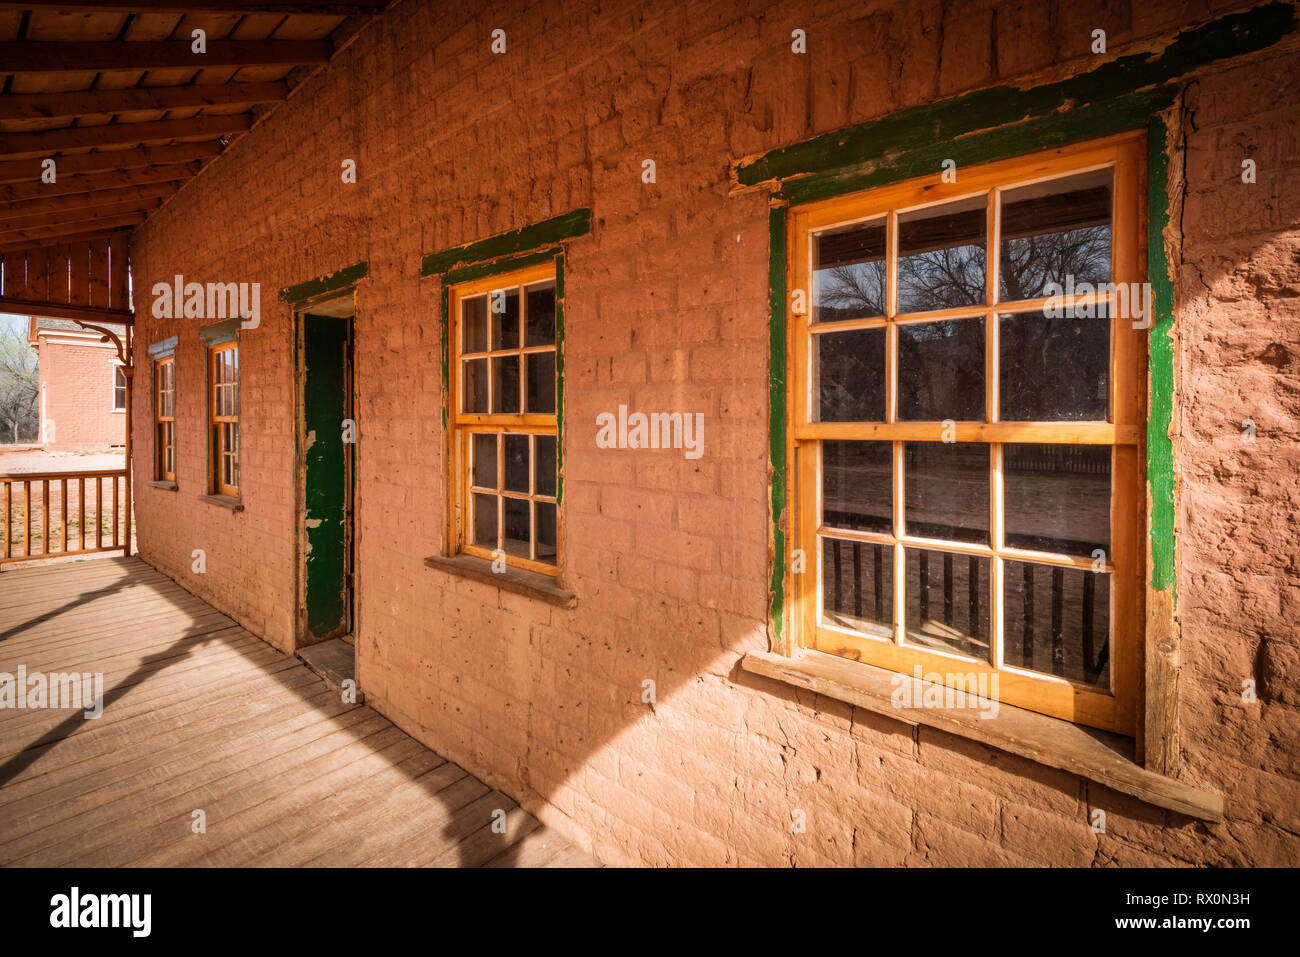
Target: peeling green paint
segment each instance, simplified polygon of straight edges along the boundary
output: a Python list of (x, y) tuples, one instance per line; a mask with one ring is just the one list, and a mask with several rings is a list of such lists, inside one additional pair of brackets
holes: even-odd
[(446, 286), (473, 281), (493, 275), (512, 271), (549, 260), (557, 256), (560, 250), (559, 246), (552, 245), (543, 249), (525, 254), (456, 268), (441, 274), (441, 282)]
[(1060, 81), (1026, 89), (1006, 85), (985, 89), (916, 107), (737, 162), (733, 168), (737, 185), (747, 187), (861, 165), (865, 158), (879, 158), (932, 149), (934, 144), (946, 144), (950, 150), (964, 137), (1005, 125), (1072, 111), (1091, 104), (1099, 104), (1167, 84), (1207, 64), (1268, 47), (1297, 28), (1295, 4), (1274, 2), (1179, 33), (1161, 52), (1131, 54)]
[(1010, 158), (1142, 127), (1153, 113), (1165, 108), (1173, 102), (1177, 92), (1172, 87), (1161, 87), (1111, 101), (1074, 109), (1070, 112), (1001, 127), (954, 141), (940, 141), (906, 152), (889, 151), (873, 161), (852, 167), (788, 181), (776, 196), (793, 204), (809, 202), (930, 174), (937, 175), (944, 159), (952, 159), (959, 168)]
[(516, 230), (424, 256), (422, 261), (421, 276), (445, 274), (460, 268), (534, 250), (589, 233), (591, 226), (591, 209), (581, 208), (541, 222), (522, 227)]
[(1163, 119), (1157, 116), (1150, 119), (1148, 139), (1148, 198), (1147, 277), (1152, 289), (1152, 324), (1148, 334), (1149, 407), (1148, 411), (1146, 473), (1150, 502), (1151, 587), (1159, 592), (1171, 588), (1174, 607), (1177, 601), (1175, 566), (1175, 477), (1172, 440), (1169, 434), (1173, 411), (1174, 383), (1173, 329), (1174, 321), (1174, 286), (1163, 235), (1170, 220), (1168, 185), (1167, 127)]
[(442, 426), (445, 432), (448, 425), (448, 409), (450, 384), (449, 377), (449, 332), (450, 326), (448, 285), (443, 282), (440, 293), (441, 353), (440, 360), (443, 398), (441, 416)]
[(343, 268), (325, 276), (319, 277), (281, 290), (278, 296), (279, 300), (288, 303), (297, 303), (330, 292), (345, 288), (368, 276), (368, 261), (361, 261), (351, 266)]
[(769, 349), (769, 457), (771, 473), (772, 564), (769, 591), (769, 617), (773, 649), (783, 648), (784, 598), (786, 559), (786, 531), (783, 525), (787, 493), (787, 349), (786, 308), (787, 215), (785, 206), (775, 206), (769, 210), (769, 278), (770, 300)]

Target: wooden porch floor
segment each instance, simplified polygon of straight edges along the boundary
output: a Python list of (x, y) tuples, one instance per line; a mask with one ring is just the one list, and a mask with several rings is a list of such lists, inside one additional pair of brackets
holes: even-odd
[[(277, 651), (139, 559), (115, 557), (5, 571), (0, 576), (0, 673), (103, 672), (103, 716), (87, 720), (82, 710), (0, 710), (0, 865), (451, 866), (593, 866), (592, 859), (499, 793), (411, 738), (368, 706), (347, 705), (300, 662)], [(493, 811), (506, 812), (506, 833), (493, 833)], [(205, 812), (206, 833), (194, 833), (196, 809)]]

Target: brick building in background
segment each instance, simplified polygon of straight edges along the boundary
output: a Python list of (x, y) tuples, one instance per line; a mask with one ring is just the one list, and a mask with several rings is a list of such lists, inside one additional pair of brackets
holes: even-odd
[[(284, 652), (345, 635), (355, 643), (357, 678), (369, 704), (614, 865), (1298, 864), (1300, 857), (1297, 473), (1300, 57), (1294, 4), (852, 2), (460, 5), (404, 0), (368, 23), (284, 104), (269, 112), (131, 234), (136, 352), (132, 415), (139, 554)], [(1001, 706), (963, 707), (943, 691), (969, 678)], [(237, 290), (205, 284), (260, 284), (260, 314), (240, 324)], [(1107, 318), (1090, 289), (1111, 281), (1133, 294)], [(1058, 281), (1073, 296), (1053, 318), (1048, 289)], [(108, 409), (107, 375), (84, 376)]]
[[(97, 333), (88, 331), (69, 320), (34, 316), (29, 318), (28, 337), (38, 356), (39, 386), (40, 445), (49, 450), (104, 450), (125, 445), (126, 381), (116, 347)], [(120, 335), (124, 333), (123, 327), (110, 327)]]

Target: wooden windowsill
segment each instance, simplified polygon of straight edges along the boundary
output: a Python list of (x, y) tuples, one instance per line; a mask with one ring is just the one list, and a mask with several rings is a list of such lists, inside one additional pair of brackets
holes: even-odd
[(492, 563), (476, 556), (464, 555), (449, 556), (432, 556), (425, 559), (426, 566), (499, 587), (503, 590), (537, 599), (562, 607), (575, 607), (577, 600), (575, 594), (558, 587), (554, 579), (550, 576), (507, 565), (506, 570), (500, 573), (492, 571)]
[(1130, 795), (1144, 802), (1198, 819), (1216, 822), (1223, 820), (1223, 796), (1143, 768), (1134, 761), (1132, 742), (1126, 738), (1001, 703), (995, 716), (985, 716), (980, 708), (896, 707), (892, 701), (897, 678), (915, 680), (884, 669), (813, 650), (803, 650), (793, 657), (769, 653), (748, 653), (739, 664), (746, 671), (812, 691), (912, 725), (924, 725), (982, 743), (1076, 775)]
[(244, 506), (241, 500), (230, 496), (224, 495), (205, 494), (198, 496), (199, 500), (231, 510), (236, 512), (244, 510)]
[(176, 482), (171, 480), (154, 480), (147, 483), (149, 487), (165, 490), (174, 491), (178, 491), (178, 486)]

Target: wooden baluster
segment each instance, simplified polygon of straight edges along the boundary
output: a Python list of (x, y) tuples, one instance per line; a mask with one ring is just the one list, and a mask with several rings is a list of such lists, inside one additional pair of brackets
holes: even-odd
[(1082, 644), (1085, 676), (1091, 683), (1098, 678), (1101, 670), (1100, 663), (1094, 655), (1093, 614), (1094, 590), (1095, 586), (1094, 579), (1096, 573), (1086, 570), (1083, 574), (1082, 623)]
[(49, 518), (50, 510), (49, 480), (44, 478), (41, 482), (42, 496), (42, 534), (41, 553), (47, 555), (50, 551), (49, 536), (50, 522)]
[(112, 546), (116, 549), (119, 545), (118, 518), (118, 509), (119, 505), (118, 492), (118, 476), (111, 476), (112, 493), (111, 497), (112, 503)]
[(832, 539), (832, 558), (834, 566), (833, 587), (833, 607), (836, 612), (840, 611), (842, 607), (842, 592), (841, 549), (841, 544), (839, 540)]
[(30, 481), (24, 481), (24, 520), (23, 543), (23, 557), (30, 555), (30, 525), (31, 497), (31, 485)]
[(68, 549), (68, 507), (67, 478), (60, 480), (61, 496), (61, 552), (66, 553)]
[(943, 571), (944, 579), (943, 586), (944, 608), (944, 624), (950, 627), (953, 623), (953, 565), (951, 553), (943, 553)]
[(883, 547), (879, 545), (874, 545), (874, 585), (875, 621), (884, 622)]
[(97, 551), (102, 547), (102, 510), (103, 500), (102, 477), (98, 475), (93, 476), (95, 483), (95, 547)]
[(1022, 666), (1029, 668), (1033, 667), (1034, 655), (1034, 566), (1026, 562), (1023, 566), (1023, 609)]
[(12, 556), (11, 539), (12, 535), (11, 522), (12, 496), (12, 482), (4, 481), (4, 517), (3, 521), (4, 535), (4, 555), (7, 559)]
[(78, 512), (79, 540), (80, 541), (79, 550), (84, 551), (86, 546), (85, 537), (86, 537), (85, 502), (85, 476), (80, 476), (78, 480), (79, 488), (79, 508)]
[(861, 543), (856, 541), (852, 545), (852, 550), (854, 577), (854, 613), (857, 618), (862, 618), (862, 586), (863, 582), (861, 570)]
[(918, 591), (919, 603), (919, 619), (922, 624), (929, 620), (929, 572), (928, 553), (924, 551), (917, 551), (919, 583)]
[(1064, 653), (1062, 629), (1063, 591), (1063, 569), (1055, 566), (1052, 571), (1052, 600), (1051, 613), (1052, 673), (1060, 676), (1064, 676)]

